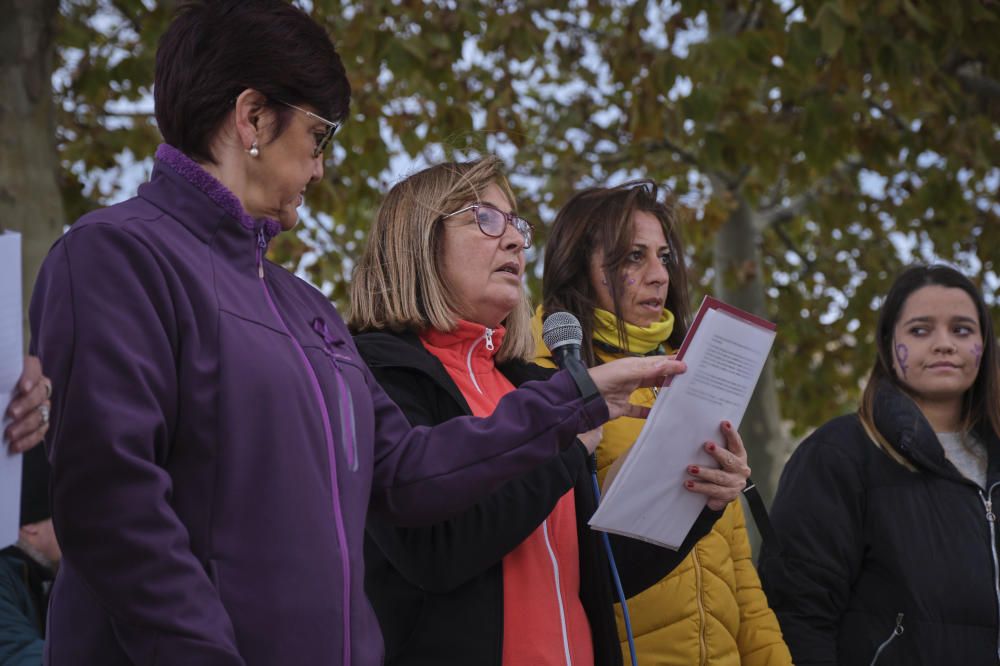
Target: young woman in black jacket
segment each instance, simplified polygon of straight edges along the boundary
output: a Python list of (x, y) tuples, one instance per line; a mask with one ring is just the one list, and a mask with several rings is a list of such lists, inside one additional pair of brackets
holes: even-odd
[[(529, 664), (615, 665), (622, 660), (616, 632), (610, 569), (598, 535), (586, 525), (596, 506), (589, 473), (589, 450), (580, 442), (556, 458), (504, 486), (471, 509), (429, 528), (399, 528), (373, 518), (366, 523), (366, 588), (385, 636), (387, 665), (519, 666)], [(415, 425), (435, 425), (459, 415), (489, 413), (505, 392), (554, 372), (526, 362), (534, 353), (529, 307), (523, 287), (524, 249), (531, 244), (531, 227), (515, 214), (513, 198), (496, 157), (473, 162), (436, 165), (403, 180), (388, 193), (372, 227), (368, 246), (354, 273), (350, 322), (358, 349), (382, 387)], [(704, 469), (698, 489), (711, 499), (678, 553), (627, 538), (611, 537), (625, 594), (630, 596), (658, 580), (680, 562), (696, 540), (707, 533), (725, 505), (739, 494), (749, 473), (740, 437), (734, 432), (716, 452), (719, 461), (737, 460), (731, 472)], [(595, 447), (599, 433), (580, 435)], [(456, 448), (474, 445), (471, 441), (455, 441)]]
[(771, 513), (779, 544), (765, 544), (758, 569), (796, 665), (987, 665), (1000, 663), (1000, 564), (994, 503), (1000, 494), (1000, 382), (996, 339), (989, 312), (978, 289), (954, 268), (936, 265), (912, 267), (901, 274), (891, 287), (880, 314), (877, 333), (878, 355), (857, 414), (842, 416), (822, 426), (799, 446), (784, 469)]

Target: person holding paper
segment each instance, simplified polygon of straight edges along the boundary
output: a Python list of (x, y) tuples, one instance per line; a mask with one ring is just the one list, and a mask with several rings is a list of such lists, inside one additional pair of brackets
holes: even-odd
[[(369, 516), (366, 546), (366, 586), (385, 635), (387, 665), (519, 666), (523, 664), (621, 664), (615, 629), (610, 570), (598, 534), (586, 526), (596, 504), (588, 473), (588, 455), (600, 433), (589, 432), (557, 458), (504, 485), (469, 510), (429, 527), (404, 530), (377, 516)], [(525, 250), (532, 242), (532, 226), (517, 215), (514, 199), (497, 158), (487, 157), (476, 161), (434, 165), (397, 183), (383, 200), (352, 278), (350, 323), (360, 352), (381, 385), (414, 425), (434, 425), (464, 414), (489, 415), (508, 399), (515, 387), (554, 372), (526, 362), (534, 347), (530, 330), (530, 311), (523, 285)], [(669, 571), (710, 527), (720, 512), (705, 509), (679, 553), (617, 536), (611, 538), (626, 594), (634, 594)], [(746, 477), (734, 472), (701, 490), (723, 501), (737, 497)], [(456, 438), (452, 443), (454, 455), (478, 444), (469, 438)], [(671, 362), (671, 373), (681, 371), (683, 364)]]
[(29, 355), (24, 357), (23, 370), (14, 388), (12, 398), (5, 412), (2, 421), (5, 425), (3, 433), (3, 443), (7, 445), (9, 453), (19, 453), (24, 452), (40, 443), (49, 429), (52, 388), (52, 383), (42, 372), (41, 364), (37, 356)]
[(49, 499), (49, 468), (43, 448), (36, 448), (24, 454), (22, 461), (23, 472), (20, 502), (20, 527), (17, 543), (0, 551), (0, 664), (7, 666), (41, 666), (43, 662), (43, 651), (49, 591), (59, 565), (61, 554), (53, 529)]
[[(578, 192), (559, 210), (546, 245), (542, 288), (543, 302), (534, 319), (538, 363), (552, 365), (552, 359), (541, 338), (542, 316), (563, 310), (578, 316), (584, 332), (583, 359), (591, 367), (629, 356), (654, 356), (672, 353), (684, 338), (690, 318), (684, 255), (671, 202), (660, 202), (657, 185), (650, 181), (635, 181), (615, 187), (593, 187)], [(777, 621), (763, 593), (752, 560), (741, 504), (709, 499), (709, 507), (726, 510), (709, 533), (671, 574), (627, 602), (641, 665), (680, 665), (694, 664), (772, 666), (792, 663)], [(602, 480), (635, 442), (644, 422), (623, 417), (606, 424), (595, 456)], [(742, 441), (727, 422), (719, 426), (731, 450), (711, 450), (721, 470), (690, 467), (688, 486), (697, 491), (723, 473), (738, 470), (748, 472)], [(652, 406), (657, 389), (642, 389), (633, 394), (632, 402)], [(623, 650), (628, 651), (622, 609), (617, 607), (618, 625)]]
[(1000, 363), (992, 316), (978, 288), (955, 268), (939, 265), (919, 265), (906, 269), (895, 280), (883, 302), (875, 333), (877, 354), (857, 413), (838, 417), (820, 427), (796, 449), (783, 471), (771, 513), (778, 544), (765, 544), (760, 561), (761, 576), (798, 666), (953, 664), (976, 666), (1000, 663), (1000, 545), (995, 514), (1000, 491)]
[(660, 383), (672, 364), (649, 360), (596, 369), (579, 382), (565, 371), (511, 393), (489, 419), (459, 418), (435, 428), (413, 428), (369, 373), (336, 309), (319, 290), (264, 258), (271, 239), (295, 226), (308, 187), (323, 177), (327, 146), (349, 112), (350, 84), (329, 34), (304, 11), (283, 0), (198, 0), (182, 3), (158, 44), (153, 90), (156, 120), (166, 142), (157, 149), (150, 179), (133, 199), (83, 216), (54, 244), (38, 275), (31, 306), (33, 345), (55, 384), (50, 452), (54, 526), (64, 556), (51, 600), (45, 661), (52, 666), (150, 664), (197, 666), (380, 665), (383, 641), (363, 588), (362, 540), (368, 508), (391, 521), (415, 525), (440, 520), (575, 444), (575, 435), (619, 414), (636, 413), (627, 400), (637, 385)]

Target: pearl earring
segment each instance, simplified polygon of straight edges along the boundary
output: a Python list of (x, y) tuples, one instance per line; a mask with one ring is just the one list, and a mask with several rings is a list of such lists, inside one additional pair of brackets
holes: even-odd
[(250, 156), (255, 158), (259, 156), (260, 152), (258, 145), (258, 141), (254, 140), (250, 148), (247, 152), (248, 152)]

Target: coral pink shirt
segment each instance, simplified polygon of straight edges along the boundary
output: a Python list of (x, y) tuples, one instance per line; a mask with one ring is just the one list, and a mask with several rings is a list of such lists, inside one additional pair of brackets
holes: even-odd
[[(503, 558), (504, 607), (503, 666), (593, 666), (594, 660), (590, 627), (579, 596), (580, 578), (574, 492), (571, 488), (557, 503), (553, 511), (529, 537)], [(441, 361), (476, 416), (486, 416), (492, 413), (498, 401), (515, 387), (495, 368), (493, 358), (503, 338), (504, 328), (491, 329), (466, 321), (460, 321), (456, 330), (448, 332), (429, 330), (419, 335), (424, 347)]]

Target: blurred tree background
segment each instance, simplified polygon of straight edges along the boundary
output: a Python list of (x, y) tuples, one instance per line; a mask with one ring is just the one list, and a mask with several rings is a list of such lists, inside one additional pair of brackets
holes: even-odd
[[(695, 304), (707, 292), (777, 322), (780, 336), (742, 427), (758, 482), (769, 497), (793, 441), (834, 415), (853, 409), (874, 354), (871, 337), (880, 297), (899, 268), (914, 260), (944, 260), (959, 267), (981, 286), (994, 306), (1000, 299), (1000, 207), (996, 200), (1000, 182), (1000, 0), (682, 0), (676, 1), (574, 0), (570, 2), (431, 0), (302, 0), (298, 3), (331, 31), (354, 87), (351, 117), (338, 135), (326, 180), (311, 190), (298, 234), (286, 234), (271, 255), (312, 280), (342, 305), (350, 270), (379, 197), (397, 178), (432, 161), (495, 152), (507, 161), (524, 216), (547, 223), (573, 190), (584, 185), (646, 176), (670, 187), (680, 200)], [(0, 58), (0, 218), (25, 230), (33, 247), (48, 247), (61, 222), (131, 194), (147, 172), (159, 137), (152, 117), (151, 86), (155, 44), (177, 2), (146, 0), (0, 0), (7, 21)], [(531, 250), (529, 288), (538, 295), (540, 252)], [(38, 94), (39, 75), (52, 77), (52, 96)], [(42, 253), (26, 259), (26, 283), (33, 277)], [(35, 68), (29, 77), (9, 75), (18, 68)]]

